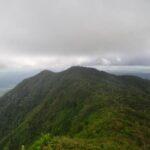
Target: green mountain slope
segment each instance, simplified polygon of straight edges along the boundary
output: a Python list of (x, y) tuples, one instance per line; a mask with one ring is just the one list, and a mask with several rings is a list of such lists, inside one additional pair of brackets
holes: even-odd
[(21, 149), (21, 145), (24, 145), (26, 149), (104, 149), (149, 149), (150, 147), (150, 81), (132, 76), (116, 76), (90, 68), (78, 67), (72, 67), (60, 73), (55, 73), (47, 71), (44, 71), (37, 75), (29, 79), (26, 79), (15, 88), (0, 99), (0, 149), (11, 150), (16, 150)]

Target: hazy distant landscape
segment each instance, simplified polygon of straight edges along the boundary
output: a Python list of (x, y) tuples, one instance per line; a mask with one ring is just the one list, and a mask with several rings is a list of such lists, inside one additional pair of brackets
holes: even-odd
[(26, 78), (34, 75), (38, 72), (41, 72), (38, 70), (34, 70), (32, 71), (10, 71), (12, 72), (8, 71), (10, 72), (6, 71), (0, 72), (0, 96), (4, 95), (5, 93), (11, 89), (12, 89), (20, 82), (24, 79)]
[(4, 95), (6, 93), (14, 87), (10, 87), (12, 88), (0, 88), (0, 97)]

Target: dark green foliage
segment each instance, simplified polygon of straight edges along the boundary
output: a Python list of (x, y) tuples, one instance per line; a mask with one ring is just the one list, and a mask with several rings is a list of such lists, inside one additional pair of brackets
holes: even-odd
[(144, 149), (146, 150), (150, 148), (150, 81), (132, 76), (117, 76), (95, 70), (95, 69), (80, 67), (73, 67), (65, 71), (58, 73), (53, 73), (48, 71), (44, 71), (37, 75), (20, 83), (17, 87), (0, 99), (0, 149), (11, 150), (16, 150), (21, 149), (21, 145), (25, 145), (25, 148), (31, 150), (48, 149), (82, 149), (96, 149), (120, 149), (124, 150), (129, 149), (137, 150)]

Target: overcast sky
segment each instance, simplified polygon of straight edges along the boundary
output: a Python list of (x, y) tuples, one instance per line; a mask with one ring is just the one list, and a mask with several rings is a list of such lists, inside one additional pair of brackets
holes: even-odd
[(73, 65), (80, 65), (103, 68), (119, 67), (134, 68), (132, 69), (139, 67), (141, 70), (145, 68), (150, 71), (150, 0), (0, 0), (0, 70), (11, 69), (39, 69), (37, 68), (44, 69), (46, 68), (53, 69), (65, 68)]

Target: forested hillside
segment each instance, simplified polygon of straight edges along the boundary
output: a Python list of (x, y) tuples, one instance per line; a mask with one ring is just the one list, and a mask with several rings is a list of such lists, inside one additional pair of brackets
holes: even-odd
[(62, 72), (56, 73), (46, 70), (31, 78), (27, 79), (22, 82), (12, 90), (0, 98), (0, 149), (5, 150), (21, 150), (21, 147), (30, 150), (70, 150), (68, 149), (77, 150), (106, 150), (118, 150), (142, 150), (140, 149), (146, 150), (150, 149), (150, 80), (145, 80), (135, 76), (118, 76), (110, 74), (90, 68), (80, 67), (72, 67)]

